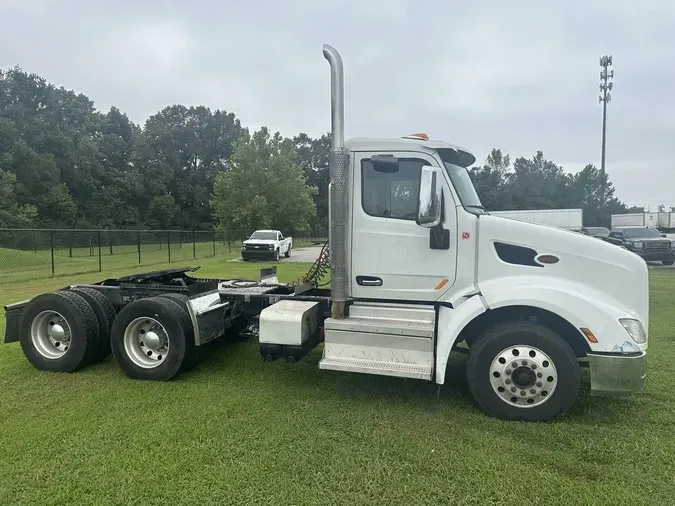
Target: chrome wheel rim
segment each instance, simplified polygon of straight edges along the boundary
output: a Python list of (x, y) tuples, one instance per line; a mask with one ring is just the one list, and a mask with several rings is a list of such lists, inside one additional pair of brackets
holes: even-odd
[(557, 387), (558, 379), (557, 371), (554, 363), (548, 355), (534, 346), (517, 345), (506, 348), (497, 355), (492, 362), (489, 372), (490, 382), (494, 392), (500, 399), (508, 404), (518, 408), (530, 408), (542, 405), (551, 397)]
[(55, 360), (64, 356), (70, 348), (72, 334), (70, 326), (65, 318), (59, 312), (49, 310), (43, 311), (36, 315), (31, 324), (31, 341), (36, 351), (43, 357), (51, 360)]
[(126, 354), (132, 362), (137, 366), (146, 369), (156, 368), (164, 362), (169, 351), (170, 343), (169, 344), (168, 334), (162, 324), (154, 318), (143, 317), (134, 319), (126, 328), (124, 334), (124, 347)]

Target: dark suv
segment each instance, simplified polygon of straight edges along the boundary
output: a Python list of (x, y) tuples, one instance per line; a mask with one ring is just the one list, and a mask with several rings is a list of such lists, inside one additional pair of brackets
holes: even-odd
[(672, 249), (671, 241), (657, 230), (649, 227), (614, 227), (606, 239), (606, 241), (623, 247), (639, 255), (646, 261), (660, 261), (665, 265), (671, 265), (675, 264), (675, 254)]

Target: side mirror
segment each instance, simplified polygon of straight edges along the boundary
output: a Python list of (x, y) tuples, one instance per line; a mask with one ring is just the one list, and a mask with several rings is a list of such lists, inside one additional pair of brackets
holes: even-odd
[(440, 182), (439, 168), (430, 166), (422, 166), (421, 175), (418, 213), (416, 223), (420, 226), (427, 228), (433, 228), (438, 226), (441, 221), (442, 188)]
[(662, 238), (667, 238), (667, 235), (664, 233), (662, 233), (660, 234)]
[(370, 157), (370, 161), (375, 171), (383, 173), (395, 173), (399, 171), (399, 162), (397, 158), (392, 155), (374, 155)]

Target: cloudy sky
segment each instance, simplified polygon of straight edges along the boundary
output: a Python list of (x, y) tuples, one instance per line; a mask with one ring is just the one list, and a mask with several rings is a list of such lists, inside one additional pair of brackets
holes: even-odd
[(600, 164), (601, 107), (598, 102), (599, 56), (612, 53), (616, 78), (608, 115), (607, 168), (622, 201), (639, 205), (675, 204), (675, 168), (671, 147), (675, 139), (675, 95), (672, 91), (675, 74), (675, 2), (650, 0), (634, 2), (568, 0), (564, 2), (483, 0), (472, 4), (464, 1), (348, 0), (252, 0), (248, 3), (218, 0), (168, 1), (0, 0), (0, 68), (18, 65), (59, 85), (87, 94), (104, 111), (114, 104), (141, 125), (147, 117), (168, 104), (204, 105), (234, 112), (250, 129), (265, 125), (288, 136), (303, 131), (315, 136), (329, 130), (329, 68), (320, 51), (323, 43), (333, 44), (341, 53), (345, 62), (346, 137), (369, 135), (400, 136), (417, 130), (466, 147), (482, 160), (493, 146), (516, 156), (531, 156), (538, 150), (572, 172), (589, 163)]

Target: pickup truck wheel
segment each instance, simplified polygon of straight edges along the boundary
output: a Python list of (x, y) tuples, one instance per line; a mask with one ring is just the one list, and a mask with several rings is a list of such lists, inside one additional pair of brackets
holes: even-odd
[(194, 345), (194, 334), (191, 322), (177, 301), (159, 297), (153, 297), (135, 301), (129, 304), (120, 311), (112, 328), (111, 337), (112, 352), (125, 374), (134, 379), (167, 381), (174, 377), (181, 369), (187, 356), (188, 358)]
[(675, 260), (664, 260), (663, 259), (662, 264), (666, 266), (671, 266), (675, 264)]
[(291, 254), (291, 248), (290, 245), (287, 251), (286, 251), (284, 255), (285, 255), (285, 258), (290, 258)]
[(539, 324), (527, 322), (508, 322), (491, 328), (478, 338), (470, 350), (467, 365), (467, 379), (470, 391), (481, 408), (492, 415), (505, 419), (528, 421), (547, 421), (566, 414), (575, 404), (580, 390), (581, 372), (576, 356), (569, 345), (553, 331)]
[(26, 307), (20, 326), (20, 343), (25, 356), (36, 369), (57, 372), (74, 372), (87, 364), (87, 359), (91, 356), (92, 348), (97, 343), (99, 330), (96, 315), (86, 300), (76, 293), (61, 291), (54, 293), (46, 293), (33, 298)]
[(279, 261), (280, 256), (279, 251), (277, 248), (274, 253), (274, 261)]
[(110, 300), (97, 290), (85, 287), (76, 287), (69, 290), (79, 295), (87, 301), (96, 315), (99, 329), (98, 337), (98, 341), (95, 346), (92, 346), (91, 355), (86, 362), (93, 364), (99, 363), (107, 358), (111, 354), (110, 339), (110, 331), (116, 315), (116, 311), (114, 306)]

